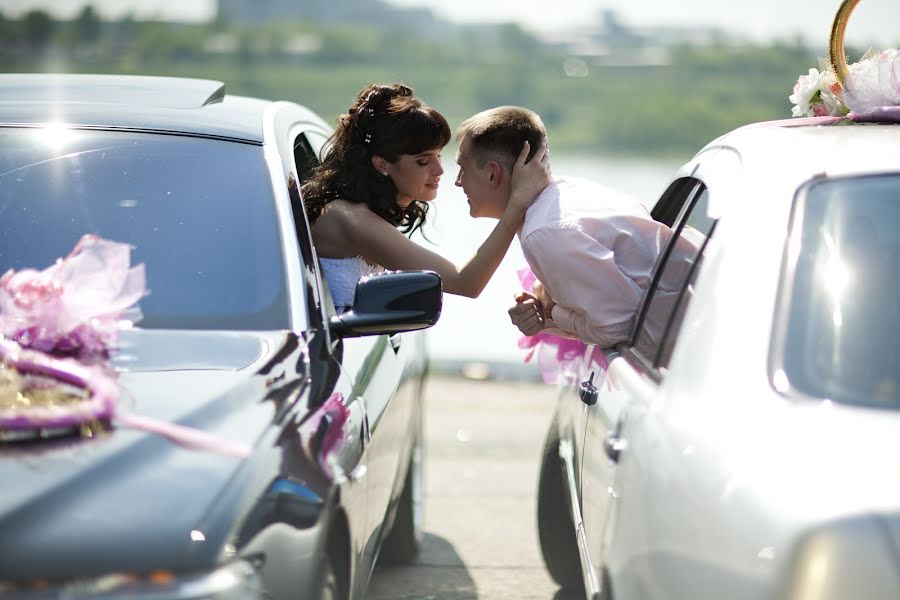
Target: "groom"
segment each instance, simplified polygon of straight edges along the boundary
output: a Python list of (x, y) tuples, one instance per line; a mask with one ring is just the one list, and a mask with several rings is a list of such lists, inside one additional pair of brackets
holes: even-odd
[[(533, 293), (522, 291), (516, 297), (516, 303), (508, 312), (513, 323), (526, 336), (542, 331), (571, 337), (606, 348), (627, 340), (638, 305), (649, 284), (653, 267), (670, 234), (668, 227), (653, 220), (647, 210), (637, 201), (587, 180), (555, 176), (528, 210), (518, 235), (525, 258), (538, 280)], [(528, 109), (512, 106), (502, 106), (478, 113), (463, 122), (457, 130), (459, 174), (456, 181), (468, 198), (471, 216), (500, 218), (509, 200), (511, 171), (523, 142), (528, 141), (534, 153), (546, 136), (546, 130), (539, 116)], [(638, 345), (648, 351), (659, 341), (661, 324), (652, 323)]]

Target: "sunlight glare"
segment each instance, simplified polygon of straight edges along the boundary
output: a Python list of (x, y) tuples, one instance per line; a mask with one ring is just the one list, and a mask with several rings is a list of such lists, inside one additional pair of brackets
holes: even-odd
[(79, 137), (76, 131), (61, 123), (50, 123), (43, 127), (36, 130), (35, 135), (38, 140), (44, 145), (59, 151)]

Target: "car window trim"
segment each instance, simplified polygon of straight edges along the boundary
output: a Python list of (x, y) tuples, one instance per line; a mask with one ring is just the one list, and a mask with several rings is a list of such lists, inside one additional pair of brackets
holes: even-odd
[[(700, 179), (690, 178), (694, 180), (694, 184), (689, 190), (672, 228), (672, 235), (656, 262), (654, 266), (650, 284), (643, 296), (628, 342), (629, 349), (635, 345), (650, 305), (664, 268), (674, 248), (676, 242), (694, 205), (706, 187)], [(687, 211), (684, 207), (690, 207)], [(647, 362), (652, 366), (653, 362)]]
[(702, 258), (718, 224), (718, 220), (715, 220), (698, 251), (695, 255), (695, 260), (691, 265), (686, 276), (684, 285), (680, 289), (676, 300), (669, 318), (666, 323), (656, 354), (653, 361), (653, 368), (663, 373), (668, 370), (664, 367), (660, 367), (659, 364), (665, 344), (671, 332), (675, 320), (674, 317), (678, 312), (685, 295), (686, 291), (693, 283), (697, 275), (699, 266)]

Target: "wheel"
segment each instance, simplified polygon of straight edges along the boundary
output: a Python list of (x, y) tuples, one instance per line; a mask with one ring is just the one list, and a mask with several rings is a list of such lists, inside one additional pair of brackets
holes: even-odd
[(391, 529), (382, 546), (381, 557), (387, 562), (395, 564), (409, 564), (415, 559), (420, 550), (424, 536), (423, 527), (423, 466), (420, 428), (415, 441), (403, 489), (400, 496), (394, 521)]
[(321, 581), (317, 597), (318, 600), (341, 600), (340, 590), (336, 574), (332, 566), (330, 559), (326, 555), (322, 569), (321, 577)]
[(542, 456), (537, 499), (537, 521), (540, 546), (544, 561), (552, 578), (563, 588), (582, 589), (583, 584), (582, 573), (576, 538), (576, 533), (564, 487), (565, 481), (559, 449), (558, 417), (555, 415), (546, 436)]

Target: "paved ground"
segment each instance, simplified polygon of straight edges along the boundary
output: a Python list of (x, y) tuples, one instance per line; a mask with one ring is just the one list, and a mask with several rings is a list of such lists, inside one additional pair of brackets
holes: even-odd
[(406, 567), (377, 566), (366, 599), (372, 600), (577, 600), (579, 596), (564, 592), (552, 581), (544, 566), (537, 541), (535, 496), (540, 454), (545, 433), (556, 402), (555, 389), (538, 383), (476, 382), (460, 378), (431, 377), (426, 393), (425, 544), (416, 564)]

